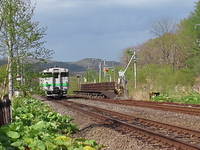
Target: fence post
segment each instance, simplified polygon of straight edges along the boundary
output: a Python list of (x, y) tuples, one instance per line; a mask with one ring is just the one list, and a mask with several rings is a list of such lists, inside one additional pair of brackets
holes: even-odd
[(8, 97), (9, 96), (4, 96), (3, 100), (0, 100), (0, 126), (1, 126), (11, 123), (11, 102)]

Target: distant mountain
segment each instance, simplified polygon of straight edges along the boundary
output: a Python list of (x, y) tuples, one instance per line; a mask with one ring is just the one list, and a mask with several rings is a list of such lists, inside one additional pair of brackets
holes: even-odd
[(101, 62), (102, 66), (105, 62), (105, 66), (112, 67), (118, 66), (122, 65), (118, 62), (114, 61), (107, 61), (103, 62), (105, 61), (101, 59), (90, 58), (87, 58), (83, 59), (79, 61), (72, 63), (78, 65), (78, 66), (82, 66), (82, 67), (86, 69), (84, 70), (91, 69), (97, 70), (99, 69), (99, 65)]
[[(48, 61), (44, 63), (45, 62), (39, 62), (31, 60), (33, 63), (34, 61), (33, 67), (32, 69), (36, 71), (41, 71), (47, 68), (54, 67), (60, 67), (67, 68), (71, 71), (69, 72), (83, 72), (87, 70), (87, 69), (91, 69), (98, 70), (99, 68), (99, 63), (104, 64), (104, 60), (100, 59), (90, 58), (86, 58), (79, 61), (73, 62), (68, 62), (52, 61)], [(105, 61), (105, 65), (109, 67), (112, 67), (119, 66), (122, 65), (118, 62), (114, 61)], [(7, 63), (7, 60), (1, 60), (0, 58), (0, 66)]]
[(40, 63), (35, 63), (33, 68), (37, 70), (37, 71), (41, 71), (48, 68), (55, 67), (67, 68), (72, 72), (81, 72), (85, 71), (85, 68), (76, 64), (74, 64), (70, 62), (60, 62), (54, 61), (50, 61), (45, 63), (38, 62)]

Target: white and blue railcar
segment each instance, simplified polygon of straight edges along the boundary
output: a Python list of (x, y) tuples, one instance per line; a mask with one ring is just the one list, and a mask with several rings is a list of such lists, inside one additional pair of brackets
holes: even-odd
[(62, 97), (66, 96), (69, 88), (69, 70), (65, 68), (60, 68), (56, 67), (54, 68), (50, 68), (42, 71), (42, 77), (40, 79), (40, 85), (45, 92), (47, 97)]

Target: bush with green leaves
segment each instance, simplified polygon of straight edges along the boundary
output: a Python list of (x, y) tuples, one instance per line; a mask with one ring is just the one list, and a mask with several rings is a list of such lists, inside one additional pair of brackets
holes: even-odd
[(58, 113), (52, 111), (48, 106), (37, 100), (32, 98), (19, 98), (14, 101), (13, 108), (13, 121), (10, 125), (4, 126), (0, 128), (0, 149), (5, 150), (46, 150), (94, 150), (102, 148), (94, 140), (90, 140), (71, 138), (70, 135), (79, 129), (71, 122), (73, 120), (67, 116), (63, 116)]
[(170, 97), (167, 95), (163, 95), (157, 96), (153, 98), (153, 101), (164, 102), (175, 102), (187, 104), (200, 104), (200, 94), (198, 93), (192, 92), (194, 93), (191, 93), (185, 96), (179, 97)]

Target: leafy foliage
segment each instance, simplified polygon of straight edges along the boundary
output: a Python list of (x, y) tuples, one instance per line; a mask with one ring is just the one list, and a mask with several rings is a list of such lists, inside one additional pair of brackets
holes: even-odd
[(167, 95), (163, 95), (154, 97), (153, 99), (154, 101), (163, 102), (175, 102), (189, 104), (200, 104), (200, 94), (196, 93), (192, 92), (194, 93), (190, 93), (190, 94), (179, 98), (175, 97), (170, 97)]
[(8, 149), (12, 150), (18, 149), (23, 150), (27, 149), (38, 150), (71, 150), (78, 149), (76, 150), (89, 149), (93, 150), (100, 149), (101, 146), (97, 145), (95, 141), (91, 140), (79, 139), (74, 139), (68, 136), (77, 131), (77, 127), (71, 122), (73, 120), (67, 116), (63, 116), (58, 113), (52, 111), (48, 106), (37, 100), (30, 98), (19, 98), (15, 100), (13, 106), (14, 110), (13, 115), (13, 123), (9, 125), (0, 128), (0, 149)]
[[(49, 58), (53, 53), (53, 51), (45, 48), (44, 46), (46, 42), (43, 39), (45, 35), (46, 29), (41, 27), (38, 22), (33, 21), (34, 9), (36, 8), (32, 4), (32, 0), (1, 0), (0, 7), (0, 51), (1, 55), (8, 57), (8, 74), (9, 82), (8, 86), (9, 90), (9, 98), (11, 99), (14, 94), (14, 82), (18, 82), (16, 76), (19, 77), (24, 78), (24, 67), (27, 63), (31, 63), (28, 60), (31, 58), (40, 60)], [(24, 81), (19, 84), (25, 85)]]

